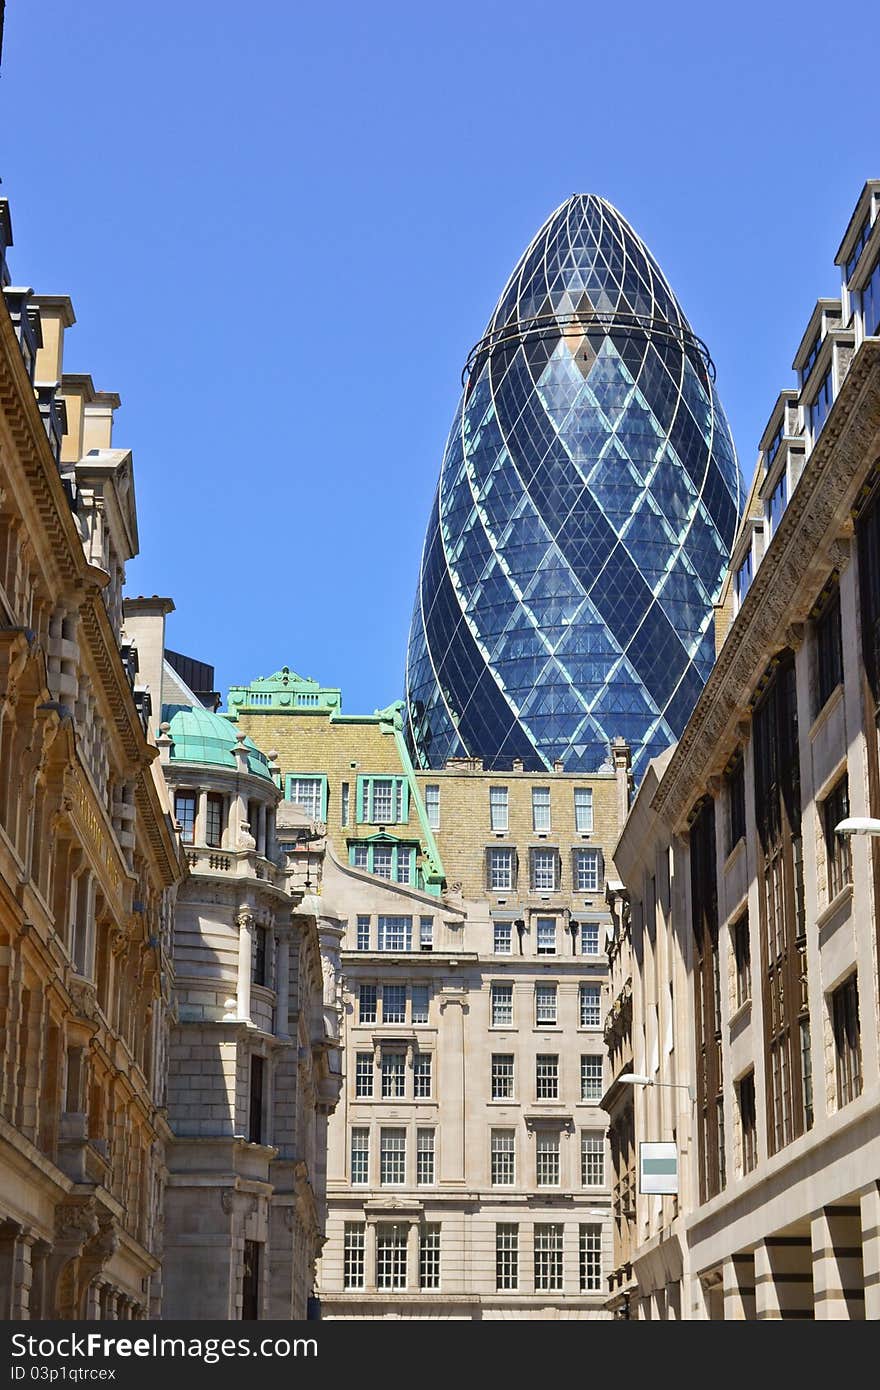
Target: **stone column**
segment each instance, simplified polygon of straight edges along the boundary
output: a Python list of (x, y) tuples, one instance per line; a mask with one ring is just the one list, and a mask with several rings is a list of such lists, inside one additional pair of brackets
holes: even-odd
[(464, 1183), (466, 1170), (465, 1158), (466, 1132), (465, 1120), (466, 1100), (465, 1015), (469, 1007), (464, 992), (456, 990), (441, 994), (440, 1009), (445, 1036), (443, 1040), (445, 1068), (444, 1095), (441, 1111), (443, 1142), (441, 1150), (442, 1164), (441, 1181)]
[(865, 1299), (862, 1264), (862, 1235), (860, 1206), (825, 1208), (813, 1216), (811, 1224), (815, 1318), (819, 1320), (865, 1320)]
[(239, 931), (238, 971), (237, 978), (237, 1010), (238, 1020), (251, 1022), (251, 995), (254, 918), (250, 909), (241, 909), (236, 918)]
[(207, 817), (207, 792), (202, 788), (196, 794), (196, 811), (193, 836), (195, 846), (206, 845)]
[(758, 1320), (793, 1320), (813, 1318), (812, 1252), (810, 1236), (775, 1236), (758, 1244), (755, 1249), (755, 1281), (756, 1315)]
[(724, 1316), (725, 1320), (752, 1320), (756, 1319), (755, 1296), (755, 1259), (751, 1253), (737, 1253), (724, 1261), (722, 1270), (723, 1280)]
[(407, 1276), (406, 1283), (407, 1291), (418, 1291), (420, 1286), (419, 1265), (419, 1223), (415, 1219), (409, 1222), (407, 1237)]

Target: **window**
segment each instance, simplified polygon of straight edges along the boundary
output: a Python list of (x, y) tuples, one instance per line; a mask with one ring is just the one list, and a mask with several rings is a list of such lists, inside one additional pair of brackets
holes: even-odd
[(740, 1080), (738, 1087), (738, 1093), (741, 1127), (742, 1161), (742, 1170), (744, 1174), (751, 1172), (757, 1164), (757, 1137), (755, 1083), (754, 1071), (752, 1069)]
[(557, 984), (537, 984), (535, 988), (535, 1017), (537, 1026), (555, 1026), (557, 1022)]
[(840, 593), (836, 583), (815, 621), (814, 633), (816, 664), (817, 696), (816, 713), (823, 708), (829, 697), (843, 680), (843, 666)]
[(859, 1007), (857, 977), (854, 972), (832, 996), (832, 1016), (836, 1058), (837, 1096), (838, 1106), (842, 1107), (860, 1095), (862, 1090)]
[(414, 844), (407, 844), (395, 841), (370, 841), (349, 842), (349, 862), (351, 866), (361, 869), (387, 881), (409, 884), (414, 883), (417, 848)]
[(605, 1140), (602, 1134), (583, 1132), (581, 1138), (581, 1182), (584, 1187), (600, 1187), (604, 1185), (605, 1179)]
[(312, 821), (326, 821), (326, 796), (327, 778), (322, 775), (303, 775), (293, 774), (286, 777), (286, 799), (302, 808)]
[(429, 987), (425, 985), (413, 985), (411, 990), (412, 1024), (426, 1024), (429, 1020)]
[(180, 837), (183, 844), (194, 845), (196, 809), (196, 796), (194, 792), (184, 791), (178, 791), (175, 795), (175, 818), (180, 826)]
[(382, 992), (382, 1024), (401, 1023), (406, 1023), (406, 986), (384, 984)]
[(353, 1185), (367, 1185), (369, 1173), (369, 1130), (365, 1128), (353, 1128), (351, 1134), (351, 1181)]
[(538, 955), (556, 955), (556, 918), (538, 918), (536, 928), (536, 947)]
[(561, 1291), (563, 1287), (563, 1226), (559, 1224), (550, 1224), (536, 1223), (534, 1230), (534, 1279), (535, 1291)]
[(551, 830), (550, 798), (550, 787), (537, 787), (532, 789), (532, 814), (534, 831), (545, 832)]
[(558, 1065), (558, 1054), (538, 1054), (536, 1058), (536, 1098), (541, 1099), (558, 1099), (559, 1066)]
[(497, 832), (506, 832), (509, 824), (508, 797), (508, 789), (504, 787), (489, 787), (490, 829)]
[(370, 916), (357, 916), (357, 949), (360, 951), (368, 951), (370, 948)]
[(360, 1024), (373, 1023), (377, 1021), (377, 989), (375, 985), (361, 984), (359, 988), (359, 1007), (358, 1020)]
[[(206, 796), (206, 843), (209, 847), (220, 848), (222, 841), (224, 814), (224, 797), (218, 794), (210, 793)], [(255, 831), (255, 824), (250, 828)]]
[(493, 983), (490, 990), (492, 1027), (505, 1027), (513, 1024), (513, 984), (503, 984)]
[(496, 954), (512, 954), (512, 921), (494, 921), (493, 926), (493, 938), (494, 950)]
[(810, 422), (814, 444), (823, 426), (831, 407), (833, 400), (832, 369), (830, 365), (820, 384), (816, 395), (809, 409)]
[(601, 1247), (602, 1228), (599, 1224), (580, 1225), (579, 1234), (579, 1267), (581, 1292), (596, 1292), (602, 1289), (602, 1270)]
[(845, 270), (845, 278), (847, 282), (852, 278), (853, 274), (871, 233), (870, 208), (863, 219), (852, 251), (846, 263)]
[(435, 1180), (435, 1131), (430, 1128), (421, 1128), (417, 1130), (416, 1179), (418, 1185), (432, 1185)]
[(433, 830), (440, 829), (440, 787), (436, 784), (424, 786), (424, 799), (428, 825)]
[(512, 890), (514, 883), (514, 850), (509, 848), (502, 849), (491, 849), (487, 851), (488, 867), (488, 886), (493, 891), (499, 892)]
[(264, 1079), (265, 1065), (264, 1059), (259, 1056), (252, 1056), (250, 1066), (249, 1141), (258, 1144), (262, 1143)]
[(365, 1285), (365, 1262), (366, 1230), (365, 1223), (353, 1223), (345, 1222), (344, 1227), (344, 1286), (346, 1290), (363, 1289)]
[(413, 1065), (413, 1085), (415, 1098), (430, 1098), (432, 1091), (432, 1054), (418, 1052), (414, 1054)]
[(405, 777), (376, 777), (359, 775), (357, 781), (357, 817), (359, 823), (386, 825), (407, 823), (408, 818), (408, 786)]
[(554, 850), (532, 849), (531, 854), (531, 888), (536, 891), (555, 891), (558, 887), (558, 853)]
[(581, 1056), (581, 1100), (587, 1102), (596, 1102), (600, 1100), (602, 1095), (603, 1059), (601, 1055), (590, 1054)]
[(491, 1098), (495, 1100), (512, 1099), (514, 1094), (514, 1059), (513, 1054), (493, 1054), (491, 1068)]
[(580, 945), (581, 955), (595, 957), (599, 956), (599, 924), (592, 922), (580, 922)]
[(423, 915), (420, 919), (420, 950), (424, 952), (430, 952), (433, 948), (433, 917)]
[(420, 1289), (425, 1290), (440, 1289), (440, 1224), (427, 1224), (420, 1229), (419, 1250)]
[(803, 387), (811, 373), (819, 354), (822, 343), (821, 333), (817, 333), (813, 341), (809, 352), (801, 370), (801, 384)]
[(738, 568), (735, 575), (734, 585), (737, 602), (737, 607), (741, 607), (753, 578), (753, 557), (751, 546), (743, 561)]
[(601, 1026), (600, 1003), (601, 985), (581, 983), (579, 991), (579, 1015), (581, 1028), (597, 1028)]
[(356, 1056), (355, 1079), (355, 1098), (373, 1098), (374, 1054), (371, 1052), (358, 1052)]
[(380, 1132), (380, 1185), (402, 1185), (405, 1181), (406, 1155), (406, 1133), (404, 1129), (388, 1129), (383, 1128)]
[(376, 1288), (387, 1290), (402, 1290), (406, 1288), (407, 1280), (407, 1250), (408, 1228), (404, 1223), (378, 1223), (376, 1230)]
[(496, 1225), (496, 1289), (500, 1291), (518, 1289), (518, 1224), (500, 1223)]
[(406, 952), (412, 949), (412, 918), (408, 916), (379, 916), (378, 921), (378, 951), (397, 951)]
[(745, 785), (743, 756), (741, 751), (725, 777), (727, 796), (728, 822), (728, 834), (726, 850), (729, 855), (738, 842), (744, 838), (746, 832), (745, 815)]
[(776, 533), (788, 500), (787, 475), (784, 470), (770, 497), (766, 513), (769, 524), (768, 540)]
[(823, 816), (829, 903), (851, 880), (851, 853), (849, 837), (836, 835), (834, 827), (849, 815), (848, 794), (848, 780), (845, 775), (826, 798), (823, 804)]
[(731, 927), (736, 976), (736, 1003), (739, 1008), (751, 998), (751, 966), (749, 920), (747, 911)]
[(722, 1082), (721, 1061), (720, 963), (716, 879), (716, 835), (715, 802), (707, 796), (698, 805), (692, 820), (690, 835), (691, 921), (694, 960), (694, 975), (697, 1112), (701, 1200), (705, 1201), (724, 1187)]
[(257, 925), (254, 929), (252, 966), (252, 980), (254, 984), (264, 987), (269, 985), (270, 946), (271, 940), (269, 929)]
[(597, 849), (579, 849), (574, 852), (575, 886), (576, 891), (580, 892), (595, 893), (599, 891), (600, 883), (600, 856), (601, 852)]
[(575, 831), (579, 833), (586, 833), (593, 831), (593, 791), (592, 787), (574, 788)]
[(515, 1182), (515, 1131), (506, 1129), (491, 1131), (491, 1182), (493, 1186), (513, 1186)]
[(403, 1098), (405, 1093), (405, 1066), (406, 1058), (404, 1053), (390, 1052), (383, 1051), (381, 1058), (381, 1095), (383, 1099), (396, 1099)]
[(259, 1319), (260, 1299), (260, 1260), (262, 1243), (245, 1238), (243, 1252), (241, 1288), (242, 1307), (241, 1312), (241, 1320), (255, 1320)]
[(538, 1132), (536, 1140), (536, 1171), (537, 1185), (542, 1187), (559, 1185), (560, 1177), (560, 1138), (558, 1133), (544, 1133)]
[(875, 265), (861, 293), (861, 302), (864, 321), (864, 330), (865, 336), (876, 336), (880, 330), (880, 259)]
[(341, 785), (341, 824), (343, 828), (349, 827), (350, 819), (350, 784), (344, 781)]

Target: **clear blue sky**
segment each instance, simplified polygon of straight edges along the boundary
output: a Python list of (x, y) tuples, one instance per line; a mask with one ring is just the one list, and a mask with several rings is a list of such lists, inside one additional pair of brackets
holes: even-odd
[(215, 665), (221, 690), (285, 665), (342, 689), (349, 712), (370, 710), (402, 695), (406, 640), (424, 529), (464, 361), (519, 254), (550, 211), (573, 191), (594, 191), (615, 202), (650, 246), (717, 363), (719, 388), (748, 477), (759, 437), (817, 296), (836, 293), (833, 253), (864, 179), (880, 175), (880, 133), (875, 76), (880, 5), (737, 1), (737, 5), (556, 3), (298, 3), (287, 0), (156, 0), (148, 6), (109, 0), (9, 0), (0, 95), (0, 173), (13, 210), (13, 281), (72, 297), (79, 322), (68, 336), (65, 366), (122, 395), (114, 442), (134, 449), (142, 554), (130, 567), (128, 591), (173, 595), (168, 644)]

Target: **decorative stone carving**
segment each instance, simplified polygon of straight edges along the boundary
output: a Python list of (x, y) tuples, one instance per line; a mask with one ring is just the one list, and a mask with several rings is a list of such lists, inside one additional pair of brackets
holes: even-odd
[(73, 976), (69, 982), (68, 987), (74, 1011), (81, 1017), (91, 1022), (98, 1022), (98, 1007), (95, 986), (90, 982)]

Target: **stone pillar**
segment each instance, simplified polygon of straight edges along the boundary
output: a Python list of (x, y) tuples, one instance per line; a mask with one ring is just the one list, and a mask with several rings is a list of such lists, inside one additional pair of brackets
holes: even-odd
[(258, 854), (264, 857), (266, 856), (266, 838), (267, 808), (265, 804), (261, 803), (258, 810), (257, 827), (255, 836), (257, 843), (257, 850)]
[(758, 1244), (755, 1249), (755, 1282), (756, 1314), (757, 1320), (809, 1320), (814, 1317), (813, 1300), (812, 1250), (810, 1236), (775, 1236)]
[(276, 962), (276, 1035), (281, 1038), (289, 1038), (289, 984), (290, 962), (290, 938), (285, 932), (278, 935)]
[(441, 1107), (443, 1142), (441, 1149), (442, 1168), (441, 1181), (462, 1183), (465, 1179), (466, 1135), (465, 1119), (466, 1099), (465, 1015), (469, 1007), (464, 993), (457, 990), (441, 994), (440, 1009), (444, 1033), (444, 1096)]
[(866, 1315), (864, 1281), (862, 1262), (862, 1232), (860, 1206), (824, 1208), (813, 1217), (811, 1225), (815, 1314), (816, 1320), (864, 1320)]
[(880, 1320), (880, 1182), (875, 1181), (867, 1192), (862, 1194), (860, 1206), (861, 1216), (861, 1233), (865, 1306), (865, 1317), (869, 1320)]
[(420, 1229), (418, 1221), (411, 1221), (408, 1226), (407, 1239), (407, 1273), (406, 1286), (408, 1291), (418, 1291), (420, 1286), (419, 1267), (419, 1235)]
[(723, 1276), (724, 1320), (756, 1320), (755, 1293), (755, 1259), (752, 1253), (737, 1253), (723, 1262)]
[(202, 788), (196, 794), (196, 811), (193, 837), (195, 846), (206, 845), (207, 817), (207, 792)]
[(93, 1280), (86, 1289), (85, 1316), (85, 1321), (100, 1321), (102, 1317), (101, 1297), (103, 1285), (101, 1281)]
[(239, 928), (239, 940), (237, 986), (237, 1015), (239, 1020), (251, 1021), (251, 995), (254, 918), (250, 910), (242, 909), (237, 916), (237, 924)]

